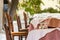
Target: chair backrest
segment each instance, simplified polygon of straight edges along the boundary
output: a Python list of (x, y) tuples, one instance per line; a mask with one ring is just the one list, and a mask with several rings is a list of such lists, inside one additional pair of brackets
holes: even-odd
[(16, 16), (15, 16), (17, 20), (18, 30), (19, 32), (22, 27), (21, 26), (21, 22), (20, 18), (16, 13)]
[(4, 25), (6, 36), (6, 40), (12, 40), (10, 31), (9, 27), (5, 24)]
[[(22, 28), (21, 23), (20, 15), (19, 17), (16, 13), (16, 17), (18, 26), (18, 30), (20, 30)], [(23, 14), (24, 18), (25, 28), (27, 28), (27, 16), (24, 12)]]
[(23, 12), (25, 24), (25, 28), (27, 28), (27, 16), (25, 12)]
[(8, 25), (10, 29), (10, 31), (14, 31), (13, 28), (13, 22), (11, 16), (7, 13), (6, 12), (6, 16), (8, 23)]

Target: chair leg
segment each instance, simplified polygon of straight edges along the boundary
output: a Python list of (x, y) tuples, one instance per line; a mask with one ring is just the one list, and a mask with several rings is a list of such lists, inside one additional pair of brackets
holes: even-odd
[(19, 35), (19, 40), (24, 40), (22, 38), (24, 37), (20, 36)]
[(25, 36), (25, 40), (26, 40), (27, 36)]
[(19, 35), (19, 40), (21, 40), (21, 37)]
[(21, 36), (21, 40), (23, 40), (23, 36)]
[(14, 36), (12, 36), (12, 40), (14, 40)]

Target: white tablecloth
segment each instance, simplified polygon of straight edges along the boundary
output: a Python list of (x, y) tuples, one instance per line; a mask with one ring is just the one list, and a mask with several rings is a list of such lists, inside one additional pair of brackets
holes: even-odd
[(38, 24), (44, 20), (50, 18), (48, 17), (60, 19), (60, 14), (58, 13), (51, 13), (53, 14), (47, 13), (43, 13), (41, 14), (34, 14), (33, 18), (32, 16), (33, 19), (31, 20), (31, 24), (33, 24), (34, 28), (36, 28)]
[(60, 28), (54, 28), (52, 29), (39, 29), (30, 31), (27, 37), (27, 40), (38, 40), (43, 37), (48, 33), (56, 29), (60, 30)]

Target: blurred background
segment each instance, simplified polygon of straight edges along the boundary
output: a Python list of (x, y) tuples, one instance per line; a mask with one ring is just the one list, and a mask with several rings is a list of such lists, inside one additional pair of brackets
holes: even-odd
[[(11, 14), (10, 15), (13, 19), (14, 22), (12, 23), (16, 25), (15, 26), (17, 25), (15, 21), (16, 21), (15, 14), (19, 14), (17, 15), (22, 16), (21, 19), (23, 21), (23, 17), (22, 13), (25, 12), (27, 14), (28, 18), (28, 22), (29, 22), (33, 19), (32, 18), (38, 17), (39, 18), (43, 18), (47, 16), (51, 16), (55, 17), (60, 18), (60, 0), (0, 0), (0, 36), (1, 34), (0, 38), (1, 40), (5, 40), (2, 38), (5, 38), (4, 30), (4, 26), (3, 25), (7, 22), (5, 18), (5, 14), (4, 16), (5, 13)], [(24, 25), (24, 21), (23, 23), (22, 21), (22, 27)], [(15, 29), (17, 32), (16, 28)], [(2, 33), (3, 33), (3, 34), (2, 35)]]

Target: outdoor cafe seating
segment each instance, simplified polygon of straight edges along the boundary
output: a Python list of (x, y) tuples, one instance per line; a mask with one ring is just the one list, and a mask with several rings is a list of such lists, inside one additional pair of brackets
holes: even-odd
[[(16, 16), (18, 27), (17, 25), (18, 29), (18, 32), (14, 32), (14, 28), (13, 30), (14, 26), (13, 28), (13, 22), (11, 21), (13, 21), (10, 15), (6, 13), (6, 15), (5, 13), (8, 23), (9, 24), (4, 24), (5, 31), (6, 35), (6, 39), (9, 40), (14, 40), (15, 35), (16, 36), (20, 37), (17, 39), (22, 40), (25, 35), (25, 40), (33, 40), (31, 39), (36, 40), (44, 40), (44, 39), (48, 40), (46, 39), (50, 40), (50, 36), (48, 36), (53, 34), (54, 35), (54, 33), (57, 35), (60, 35), (56, 33), (59, 33), (60, 29), (59, 30), (60, 26), (59, 23), (60, 25), (60, 19), (55, 18), (51, 17), (49, 17), (41, 21), (42, 20), (38, 20), (40, 21), (37, 25), (36, 27), (32, 24), (33, 22), (30, 23), (29, 26), (27, 25), (26, 18), (27, 18), (25, 14), (24, 12), (24, 17), (26, 17), (25, 19), (24, 19), (26, 23), (25, 22), (26, 26), (25, 24), (26, 29), (22, 29), (21, 27), (21, 23), (19, 15), (18, 17), (16, 13), (15, 18)], [(55, 38), (58, 40), (60, 39)], [(59, 36), (56, 36), (57, 37)], [(48, 38), (47, 39), (47, 37), (48, 37)], [(53, 39), (52, 38), (52, 40), (53, 40)], [(54, 36), (53, 36), (53, 37), (54, 37)]]

